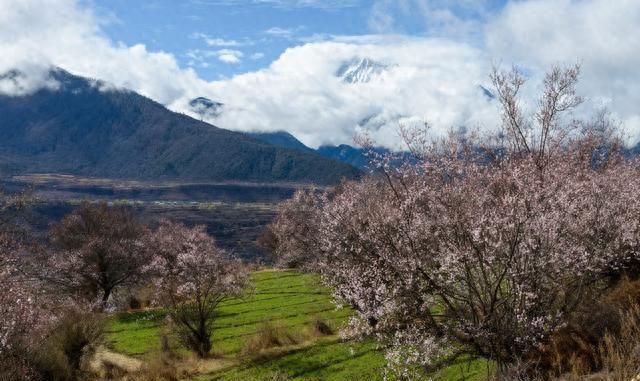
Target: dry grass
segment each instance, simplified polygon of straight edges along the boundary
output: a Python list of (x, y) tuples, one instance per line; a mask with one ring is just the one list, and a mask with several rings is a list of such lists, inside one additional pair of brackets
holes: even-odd
[(597, 350), (599, 365), (599, 370), (593, 373), (583, 367), (579, 361), (572, 364), (573, 368), (556, 380), (563, 381), (640, 381), (640, 306), (636, 305), (632, 305), (628, 312), (624, 313), (620, 321), (621, 323), (620, 330), (616, 333), (606, 333)]
[(146, 381), (178, 381), (179, 379), (177, 368), (173, 362), (163, 358), (147, 363), (136, 376), (135, 380)]
[(636, 305), (629, 312), (624, 315), (620, 332), (618, 335), (607, 334), (604, 339), (600, 347), (600, 356), (602, 361), (603, 371), (607, 374), (606, 381), (628, 381), (636, 378), (640, 380), (640, 306)]
[(500, 380), (518, 381), (523, 380), (602, 381), (630, 381), (636, 378), (640, 381), (640, 280), (631, 280), (622, 277), (605, 296), (599, 299), (585, 300), (582, 308), (568, 323), (551, 337), (549, 342), (524, 360), (522, 364), (516, 364), (500, 374)]
[(319, 337), (331, 336), (335, 333), (326, 321), (314, 315), (307, 325), (306, 329), (300, 332), (293, 332), (289, 329), (281, 327), (275, 326), (269, 323), (265, 323), (260, 326), (255, 334), (245, 342), (240, 354), (242, 357), (253, 357), (261, 355), (265, 351), (276, 348), (281, 348), (293, 346)]
[(91, 380), (136, 381), (177, 381), (181, 379), (177, 366), (180, 359), (167, 357), (163, 355), (143, 363), (139, 360), (126, 356), (110, 352), (102, 348), (96, 355), (92, 364), (93, 372), (96, 377)]
[(313, 317), (309, 324), (309, 328), (311, 336), (318, 337), (326, 336), (330, 336), (334, 334), (334, 331), (330, 325), (324, 320), (316, 316), (317, 317)]
[(51, 330), (48, 336), (41, 341), (41, 345), (35, 352), (31, 360), (36, 373), (41, 379), (61, 381), (76, 381), (82, 379), (91, 372), (90, 361), (102, 338), (104, 322), (99, 315), (72, 310), (66, 312)]
[(566, 378), (570, 375), (574, 379), (598, 372), (603, 368), (604, 364), (603, 354), (600, 348), (604, 341), (619, 337), (624, 337), (623, 328), (628, 314), (633, 310), (632, 306), (640, 304), (640, 281), (622, 278), (603, 298), (596, 300), (585, 300), (582, 309), (569, 321), (567, 325), (554, 334), (546, 345), (526, 359), (530, 367), (535, 371), (552, 378), (561, 376)]
[(297, 344), (303, 341), (301, 337), (284, 328), (276, 327), (268, 323), (264, 323), (252, 337), (246, 341), (241, 351), (241, 355), (249, 357), (259, 356), (263, 351), (274, 348), (284, 347)]

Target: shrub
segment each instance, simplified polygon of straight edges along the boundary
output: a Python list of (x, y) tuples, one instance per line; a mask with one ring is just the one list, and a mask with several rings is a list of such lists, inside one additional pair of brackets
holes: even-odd
[(152, 285), (144, 285), (146, 286), (137, 287), (130, 290), (126, 295), (125, 305), (128, 310), (138, 310), (150, 307), (152, 303), (153, 299), (153, 295), (154, 291)]
[(595, 300), (584, 299), (581, 307), (567, 324), (552, 335), (549, 341), (538, 350), (531, 353), (527, 360), (533, 371), (557, 377), (568, 372), (575, 375), (582, 374), (587, 374), (601, 369), (604, 361), (600, 348), (604, 340), (621, 336), (625, 325), (629, 320), (629, 314), (634, 312), (634, 306), (640, 305), (640, 281), (623, 278), (602, 298)]
[(94, 352), (102, 337), (104, 324), (102, 318), (94, 314), (72, 311), (68, 311), (51, 329), (50, 334), (37, 350), (34, 359), (34, 367), (42, 379), (53, 381), (72, 381), (79, 380), (86, 372), (87, 361)]
[(102, 362), (103, 372), (102, 377), (108, 380), (118, 380), (122, 379), (126, 376), (127, 372), (120, 365), (108, 360), (103, 360)]
[(314, 317), (311, 321), (309, 325), (310, 325), (311, 333), (315, 336), (329, 336), (334, 334), (333, 329), (328, 325), (326, 321), (318, 317)]
[(285, 329), (275, 327), (268, 323), (265, 323), (260, 326), (256, 334), (249, 339), (245, 344), (241, 352), (244, 356), (255, 356), (268, 349), (280, 347), (297, 344), (300, 340), (289, 331)]
[(609, 381), (627, 381), (636, 378), (640, 373), (640, 305), (636, 305), (623, 315), (621, 326), (618, 334), (607, 333), (600, 347), (600, 356), (602, 361), (603, 369), (607, 372)]

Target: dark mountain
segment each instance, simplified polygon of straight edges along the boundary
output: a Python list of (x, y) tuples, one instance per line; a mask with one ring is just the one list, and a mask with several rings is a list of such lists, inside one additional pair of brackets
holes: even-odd
[[(337, 146), (327, 145), (322, 146), (315, 150), (306, 146), (291, 134), (287, 132), (281, 131), (282, 132), (248, 133), (250, 136), (278, 147), (293, 149), (299, 150), (303, 152), (314, 152), (326, 158), (339, 161), (350, 165), (364, 171), (368, 171), (370, 159), (368, 156), (368, 150), (354, 147), (349, 145), (343, 144)], [(373, 151), (379, 154), (387, 154), (392, 152), (381, 147), (376, 147)]]
[(204, 97), (199, 97), (190, 101), (189, 104), (190, 109), (195, 113), (200, 116), (201, 119), (209, 120), (217, 117), (221, 115), (224, 104)]
[(314, 150), (308, 147), (291, 134), (282, 130), (277, 132), (253, 132), (246, 134), (254, 138), (281, 148), (295, 149), (300, 150), (304, 152), (314, 152)]
[(368, 167), (369, 161), (366, 150), (360, 148), (356, 148), (349, 145), (342, 144), (338, 146), (320, 146), (317, 151), (322, 156), (343, 162), (364, 170)]
[(298, 150), (304, 152), (314, 152), (326, 158), (336, 160), (345, 163), (365, 171), (370, 163), (365, 150), (343, 144), (338, 146), (332, 146), (326, 145), (314, 150), (305, 145), (288, 132), (280, 131), (280, 132), (246, 133), (250, 136), (278, 147)]
[(57, 90), (44, 89), (27, 96), (0, 96), (0, 169), (21, 173), (30, 172), (51, 172), (103, 177), (142, 179), (170, 179), (195, 181), (312, 182), (322, 184), (335, 183), (343, 177), (355, 177), (360, 172), (353, 167), (309, 152), (276, 147), (243, 134), (221, 129), (169, 110), (160, 104), (131, 91), (115, 90), (103, 83), (75, 76), (61, 70), (53, 70), (50, 75), (60, 84)]

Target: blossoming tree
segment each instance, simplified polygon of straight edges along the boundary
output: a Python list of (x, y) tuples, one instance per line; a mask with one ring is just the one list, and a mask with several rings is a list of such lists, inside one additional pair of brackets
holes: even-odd
[(142, 279), (144, 266), (148, 263), (148, 257), (144, 245), (144, 238), (147, 233), (146, 228), (127, 210), (116, 207), (110, 207), (105, 204), (95, 205), (84, 203), (52, 228), (51, 236), (57, 250), (47, 258), (47, 263), (41, 267), (43, 278), (53, 284), (55, 288), (90, 302), (99, 302), (100, 308), (105, 308), (112, 293), (120, 288), (137, 284)]
[(5, 194), (0, 192), (0, 362), (0, 379), (31, 380), (35, 375), (28, 361), (32, 340), (42, 323), (47, 317), (45, 312), (40, 305), (37, 284), (23, 270), (23, 258), (27, 248), (18, 236), (18, 232), (16, 219), (22, 212), (31, 199), (30, 195), (24, 193), (12, 195)]
[(0, 379), (29, 379), (30, 374), (29, 365), (27, 361), (27, 350), (29, 338), (34, 331), (34, 327), (39, 317), (39, 311), (35, 300), (35, 296), (27, 280), (20, 276), (17, 267), (17, 259), (15, 255), (20, 249), (20, 245), (7, 234), (3, 233), (0, 236), (0, 289), (3, 289), (0, 293)]
[(455, 352), (468, 352), (495, 360), (500, 367), (522, 359), (550, 336), (586, 300), (602, 292), (609, 274), (618, 273), (637, 260), (640, 246), (640, 178), (637, 163), (625, 161), (611, 127), (603, 117), (592, 123), (569, 122), (563, 115), (582, 102), (574, 90), (580, 68), (552, 69), (547, 76), (537, 112), (528, 119), (517, 96), (525, 79), (516, 71), (506, 72), (495, 71), (492, 77), (503, 109), (503, 132), (492, 141), (450, 136), (443, 144), (429, 145), (416, 134), (406, 133), (408, 144), (418, 159), (397, 168), (389, 158), (378, 161), (376, 173), (359, 181), (344, 182), (340, 187), (322, 194), (301, 190), (286, 204), (271, 228), (277, 242), (275, 255), (285, 263), (305, 262), (307, 267), (320, 272), (341, 300), (351, 305), (359, 313), (351, 328), (355, 334), (378, 334), (390, 344), (389, 359), (404, 376), (413, 363), (428, 366)]
[(248, 274), (241, 262), (233, 258), (217, 247), (213, 239), (207, 235), (204, 225), (191, 228), (164, 220), (149, 238), (148, 248), (153, 254), (153, 259), (148, 269), (154, 276), (156, 288), (157, 301), (168, 310), (169, 316), (177, 328), (183, 343), (201, 357), (206, 357), (212, 349), (211, 335), (218, 305), (224, 300), (232, 296), (240, 295), (245, 290)]

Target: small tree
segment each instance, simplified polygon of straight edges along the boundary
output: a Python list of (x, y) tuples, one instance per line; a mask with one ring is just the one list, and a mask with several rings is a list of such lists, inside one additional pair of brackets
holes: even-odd
[(141, 280), (144, 267), (148, 262), (147, 252), (144, 247), (144, 238), (147, 233), (146, 229), (129, 211), (119, 207), (110, 207), (103, 203), (96, 205), (85, 202), (51, 229), (51, 239), (57, 249), (55, 253), (48, 258), (46, 265), (42, 268), (44, 278), (54, 285), (73, 295), (81, 297), (89, 302), (100, 301), (101, 308), (105, 308), (113, 292), (121, 287), (133, 285)]
[(202, 357), (206, 357), (212, 349), (211, 335), (218, 305), (227, 298), (241, 294), (246, 285), (248, 274), (241, 262), (229, 256), (217, 247), (213, 239), (207, 235), (204, 225), (191, 228), (164, 220), (150, 237), (148, 247), (154, 256), (150, 268), (155, 277), (158, 303), (167, 308), (171, 320), (178, 328), (179, 335), (185, 345)]

